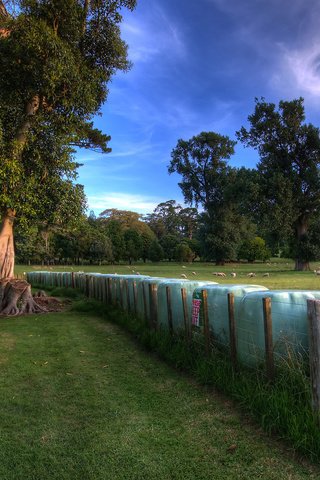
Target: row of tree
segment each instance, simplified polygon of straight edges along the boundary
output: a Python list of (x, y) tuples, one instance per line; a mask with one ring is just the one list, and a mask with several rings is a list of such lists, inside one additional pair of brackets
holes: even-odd
[[(135, 212), (114, 209), (104, 210), (97, 219), (93, 212), (88, 217), (82, 216), (62, 227), (58, 224), (49, 226), (43, 222), (26, 230), (23, 226), (17, 229), (16, 236), (17, 260), (21, 263), (66, 264), (96, 264), (126, 262), (130, 264), (138, 260), (157, 262), (161, 260), (184, 262), (191, 262), (196, 259), (207, 258), (206, 244), (201, 241), (200, 232), (203, 227), (202, 223), (204, 216), (199, 214), (195, 208), (184, 209), (173, 200), (159, 204), (154, 212), (144, 217)], [(256, 237), (249, 238), (249, 233), (243, 241), (239, 244), (236, 255), (233, 259), (245, 259), (249, 261), (260, 260), (266, 260), (270, 255), (263, 239)]]

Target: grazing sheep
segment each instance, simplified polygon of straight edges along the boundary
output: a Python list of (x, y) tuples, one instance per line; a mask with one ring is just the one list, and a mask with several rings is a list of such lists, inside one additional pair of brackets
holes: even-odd
[(267, 272), (263, 274), (263, 277), (268, 277), (271, 275)]
[(320, 274), (320, 270), (314, 270), (314, 272), (318, 277)]
[(213, 272), (213, 275), (222, 277), (226, 277), (226, 274), (223, 272)]
[(192, 275), (196, 275), (196, 271), (195, 273), (193, 270)]
[(136, 275), (140, 275), (140, 272), (136, 271), (138, 272), (135, 272)]
[(249, 272), (247, 276), (251, 278), (256, 276), (257, 275), (253, 272), (250, 272), (250, 274)]
[(236, 272), (232, 272), (230, 273), (231, 277), (235, 278), (236, 276)]
[(182, 278), (187, 279), (187, 275), (183, 274), (181, 274), (181, 276)]
[(187, 267), (183, 265), (182, 268), (186, 268)]

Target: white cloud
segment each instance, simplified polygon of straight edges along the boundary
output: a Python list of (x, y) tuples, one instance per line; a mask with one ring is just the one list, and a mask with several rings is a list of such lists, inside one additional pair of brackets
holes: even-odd
[(111, 192), (106, 194), (88, 196), (88, 201), (89, 209), (92, 209), (98, 212), (98, 213), (105, 209), (114, 208), (122, 210), (126, 210), (133, 211), (144, 214), (152, 212), (159, 203), (167, 199), (153, 197), (146, 195), (122, 193), (123, 192)]
[(186, 53), (185, 42), (184, 44), (182, 33), (178, 28), (176, 24), (170, 21), (169, 17), (161, 7), (155, 2), (147, 9), (148, 15), (139, 15), (139, 8), (137, 9), (133, 18), (131, 16), (123, 22), (121, 29), (123, 37), (129, 46), (129, 57), (134, 63), (151, 61), (156, 56), (166, 52), (167, 57), (174, 56), (185, 57)]
[(317, 97), (320, 96), (320, 48), (319, 44), (315, 44), (309, 48), (298, 51), (289, 52), (285, 53), (285, 58), (288, 69), (293, 78), (298, 88), (303, 92), (308, 93)]

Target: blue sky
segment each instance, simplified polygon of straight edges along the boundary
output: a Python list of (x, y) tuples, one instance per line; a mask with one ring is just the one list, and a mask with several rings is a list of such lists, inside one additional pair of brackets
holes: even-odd
[[(277, 103), (281, 99), (289, 100), (302, 96), (305, 100), (307, 120), (320, 127), (320, 2), (316, 0), (138, 0), (137, 8), (132, 12), (125, 12), (121, 33), (129, 46), (129, 57), (134, 67), (127, 73), (118, 73), (112, 80), (108, 100), (102, 109), (102, 115), (96, 118), (95, 125), (111, 136), (112, 153), (104, 155), (82, 150), (76, 157), (83, 165), (79, 170), (79, 183), (84, 184), (90, 210), (94, 210), (96, 214), (107, 208), (125, 209), (145, 213), (151, 212), (159, 202), (174, 199), (183, 204), (183, 199), (178, 184), (179, 176), (166, 173), (171, 152), (180, 138), (187, 140), (203, 131), (212, 131), (235, 138), (235, 131), (247, 123), (247, 118), (254, 110), (254, 98), (263, 96), (268, 101)], [(254, 167), (258, 159), (255, 152), (238, 144), (235, 154), (230, 163), (234, 166)]]

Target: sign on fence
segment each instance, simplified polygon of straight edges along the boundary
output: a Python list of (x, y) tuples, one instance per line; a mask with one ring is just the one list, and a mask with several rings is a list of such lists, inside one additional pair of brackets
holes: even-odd
[(194, 295), (192, 302), (192, 324), (193, 326), (197, 326), (199, 327), (202, 323), (201, 307), (202, 303), (202, 299), (201, 292), (196, 292)]

